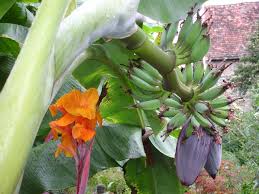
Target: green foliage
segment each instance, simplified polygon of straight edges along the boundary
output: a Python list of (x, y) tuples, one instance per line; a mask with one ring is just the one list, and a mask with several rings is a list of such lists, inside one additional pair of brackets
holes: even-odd
[(237, 115), (238, 119), (237, 119), (231, 123), (230, 128), (231, 129), (229, 133), (223, 137), (223, 148), (225, 151), (233, 153), (238, 160), (241, 165), (248, 165), (254, 168), (258, 168), (259, 164), (259, 160), (258, 156), (259, 154), (258, 150), (259, 144), (259, 122), (258, 115), (259, 114), (254, 111), (250, 111), (252, 112), (241, 112)]
[(244, 57), (241, 59), (241, 63), (240, 63), (235, 71), (235, 75), (234, 76), (233, 81), (238, 83), (238, 88), (240, 92), (245, 93), (249, 90), (253, 90), (257, 97), (258, 99), (259, 90), (258, 92), (259, 84), (259, 22), (256, 26), (256, 28), (255, 33), (251, 36), (250, 41), (248, 47), (249, 56)]
[(125, 177), (127, 184), (131, 185), (137, 190), (139, 194), (156, 194), (165, 193), (163, 194), (175, 193), (179, 194), (183, 193), (183, 189), (176, 175), (176, 171), (173, 159), (170, 158), (162, 154), (157, 150), (150, 144), (148, 144), (146, 150), (148, 153), (147, 159), (143, 158), (139, 158), (135, 160), (130, 160), (127, 164), (125, 169), (126, 173)]
[(2, 2), (1, 0), (0, 11), (0, 20), (5, 14), (11, 7), (15, 2), (15, 0), (3, 0)]
[[(54, 153), (57, 147), (57, 142), (50, 141), (52, 142), (39, 145), (34, 147), (26, 166), (24, 174), (24, 177), (21, 189), (21, 194), (30, 194), (41, 193), (48, 190), (58, 190), (75, 186), (75, 171), (74, 160), (62, 156), (57, 158), (54, 157)], [(100, 171), (112, 167), (119, 166), (124, 162), (118, 162), (134, 158), (144, 157), (145, 155), (142, 143), (141, 130), (135, 127), (124, 125), (110, 125), (97, 128), (97, 133), (91, 157), (90, 177)]]
[(155, 20), (166, 23), (173, 23), (179, 20), (179, 19), (183, 19), (186, 15), (190, 8), (196, 4), (200, 5), (207, 0), (184, 0), (186, 1), (178, 0), (159, 0), (161, 1), (153, 0), (141, 0), (140, 3), (139, 8), (139, 12)]

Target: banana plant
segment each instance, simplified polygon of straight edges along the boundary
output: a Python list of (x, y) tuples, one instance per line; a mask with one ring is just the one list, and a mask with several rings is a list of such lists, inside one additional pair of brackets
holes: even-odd
[[(222, 94), (233, 85), (227, 81), (217, 84), (222, 73), (230, 64), (223, 64), (218, 68), (205, 67), (202, 61), (210, 46), (208, 24), (202, 22), (201, 17), (197, 11), (203, 0), (188, 0), (184, 3), (178, 0), (163, 1), (149, 0), (106, 0), (87, 0), (83, 1), (67, 0), (44, 0), (31, 5), (25, 0), (18, 2), (6, 0), (0, 7), (0, 71), (3, 76), (1, 80), (0, 107), (0, 176), (0, 193), (40, 193), (58, 190), (75, 186), (74, 161), (66, 157), (56, 160), (52, 154), (56, 146), (56, 142), (43, 143), (42, 139), (50, 130), (49, 123), (51, 119), (48, 109), (51, 102), (75, 87), (81, 90), (94, 87), (98, 88), (100, 96), (99, 108), (104, 122), (103, 127), (98, 127), (91, 159), (90, 176), (109, 167), (119, 166), (124, 169), (127, 184), (132, 188), (132, 192), (147, 193), (183, 193), (183, 188), (180, 183), (187, 186), (192, 185), (203, 167), (215, 178), (221, 159), (221, 137), (227, 129), (228, 120), (232, 118), (233, 111), (229, 105), (238, 99), (226, 97)], [(164, 32), (145, 32), (145, 15), (160, 22), (159, 27)], [(156, 36), (154, 42), (148, 38)], [(181, 28), (177, 33), (178, 22)]]

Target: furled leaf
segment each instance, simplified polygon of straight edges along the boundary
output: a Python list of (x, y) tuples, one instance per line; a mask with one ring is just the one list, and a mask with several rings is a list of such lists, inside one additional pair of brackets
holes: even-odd
[(127, 184), (135, 188), (138, 192), (138, 194), (179, 194), (183, 193), (183, 189), (176, 175), (176, 171), (173, 159), (170, 158), (162, 154), (158, 151), (151, 145), (149, 152), (149, 158), (146, 162), (144, 158), (140, 158), (133, 160), (129, 160), (127, 164), (125, 169), (126, 173), (125, 176)]
[(200, 5), (207, 0), (156, 0), (141, 0), (139, 6), (139, 12), (155, 20), (166, 23), (173, 23), (181, 19), (184, 19), (187, 13), (191, 8), (193, 6), (196, 4)]

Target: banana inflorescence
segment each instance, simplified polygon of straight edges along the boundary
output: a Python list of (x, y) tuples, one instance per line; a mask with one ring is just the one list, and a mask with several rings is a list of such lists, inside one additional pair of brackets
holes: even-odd
[[(175, 25), (169, 25), (168, 29), (162, 36), (162, 48), (174, 51), (176, 58), (176, 65), (174, 69), (180, 82), (195, 91), (192, 99), (186, 101), (171, 91), (167, 91), (163, 88), (167, 85), (163, 81), (163, 76), (153, 67), (145, 61), (138, 61), (132, 66), (126, 69), (131, 85), (130, 89), (132, 97), (137, 101), (131, 108), (137, 108), (146, 111), (153, 111), (158, 118), (166, 122), (166, 128), (163, 137), (168, 137), (173, 130), (182, 128), (180, 136), (178, 140), (178, 153), (183, 152), (182, 155), (177, 153), (178, 158), (184, 159), (196, 155), (191, 154), (184, 155), (184, 153), (190, 153), (189, 149), (194, 149), (197, 153), (201, 150), (206, 151), (206, 156), (201, 154), (202, 158), (197, 158), (197, 164), (201, 167), (205, 166), (205, 168), (214, 179), (220, 164), (221, 156), (221, 136), (228, 131), (228, 121), (233, 118), (233, 110), (229, 105), (241, 98), (226, 97), (224, 94), (227, 89), (232, 88), (233, 84), (224, 80), (219, 83), (220, 78), (223, 72), (231, 64), (222, 64), (215, 68), (210, 65), (205, 66), (201, 61), (208, 50), (210, 42), (208, 36), (208, 32), (207, 25), (201, 22), (201, 17), (198, 13), (195, 22), (193, 19), (193, 13), (191, 10), (186, 19), (182, 24), (181, 29), (178, 33), (178, 40), (174, 45), (172, 42), (177, 31), (171, 28)], [(189, 185), (193, 183), (198, 175), (195, 171), (195, 176), (187, 178), (182, 167), (177, 173), (184, 185)], [(176, 162), (176, 166), (181, 166), (182, 164)]]

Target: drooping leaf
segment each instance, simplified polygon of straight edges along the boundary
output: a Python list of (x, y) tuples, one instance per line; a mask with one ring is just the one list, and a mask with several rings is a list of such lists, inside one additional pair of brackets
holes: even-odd
[(177, 143), (177, 139), (171, 136), (168, 136), (164, 141), (164, 137), (162, 136), (164, 132), (162, 131), (156, 135), (153, 135), (149, 137), (149, 139), (155, 148), (163, 154), (171, 158), (174, 158), (175, 156), (176, 147)]
[(0, 23), (11, 23), (25, 26), (30, 27), (34, 18), (33, 14), (27, 9), (25, 4), (21, 3), (15, 3), (2, 18), (0, 21)]
[(18, 55), (20, 50), (20, 46), (19, 43), (9, 38), (5, 37), (0, 37), (0, 53), (4, 53), (6, 55), (12, 56), (16, 58)]
[(184, 18), (189, 10), (196, 4), (199, 5), (195, 7), (197, 7), (207, 0), (156, 0), (141, 0), (139, 6), (139, 12), (155, 20), (166, 23), (173, 23), (179, 20)]
[(10, 9), (15, 2), (15, 0), (1, 0), (0, 7), (0, 19), (4, 16), (6, 12)]
[[(142, 142), (142, 133), (140, 128), (124, 125), (113, 125), (109, 126), (105, 126), (97, 130), (102, 130), (102, 132), (97, 135), (96, 139), (105, 152), (114, 159), (118, 161), (121, 161), (126, 159), (127, 158), (136, 158), (140, 157), (145, 156), (145, 153)], [(111, 142), (116, 142), (116, 144), (112, 143), (112, 145)]]
[(127, 184), (131, 186), (135, 187), (139, 194), (179, 194), (183, 193), (183, 189), (178, 179), (176, 174), (176, 170), (173, 159), (170, 158), (162, 154), (158, 151), (152, 146), (150, 146), (149, 155), (149, 159), (145, 160), (144, 158), (140, 158), (133, 160), (128, 161), (125, 169), (126, 173), (125, 176)]

